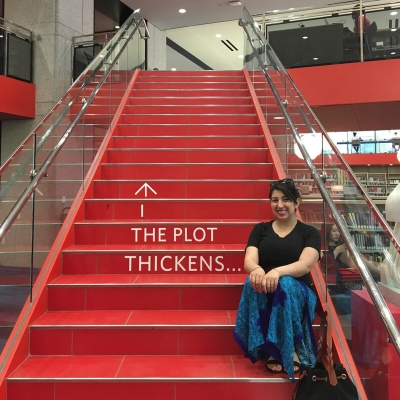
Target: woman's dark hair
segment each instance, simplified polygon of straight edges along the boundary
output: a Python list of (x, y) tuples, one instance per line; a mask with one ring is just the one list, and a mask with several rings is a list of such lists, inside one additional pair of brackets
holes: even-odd
[(286, 197), (295, 204), (297, 200), (301, 198), (301, 193), (299, 189), (295, 186), (293, 179), (289, 178), (285, 179), (279, 180), (271, 183), (270, 186), (269, 199), (271, 199), (274, 190), (278, 190), (284, 193), (285, 197)]

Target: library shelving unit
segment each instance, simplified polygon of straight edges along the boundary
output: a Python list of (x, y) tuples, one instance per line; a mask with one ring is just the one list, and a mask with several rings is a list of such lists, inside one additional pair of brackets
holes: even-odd
[(372, 198), (386, 198), (400, 182), (400, 165), (384, 166), (354, 166), (353, 169), (360, 182), (366, 187), (368, 192)]

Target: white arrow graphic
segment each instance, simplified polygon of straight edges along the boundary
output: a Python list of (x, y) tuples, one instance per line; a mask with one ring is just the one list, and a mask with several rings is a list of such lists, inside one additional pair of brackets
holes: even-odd
[(146, 183), (144, 183), (137, 191), (135, 194), (136, 195), (144, 188), (145, 193), (145, 197), (147, 197), (147, 190), (149, 189), (155, 194), (157, 194), (157, 192), (153, 189)]

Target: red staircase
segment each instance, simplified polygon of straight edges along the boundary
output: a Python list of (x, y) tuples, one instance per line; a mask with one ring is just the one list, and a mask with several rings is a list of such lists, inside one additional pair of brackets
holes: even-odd
[(263, 363), (251, 364), (232, 337), (236, 311), (245, 275), (243, 269), (244, 246), (254, 223), (272, 218), (267, 200), (270, 180), (277, 176), (243, 72), (178, 72), (140, 72), (115, 130), (98, 178), (93, 181), (84, 204), (83, 218), (76, 218), (73, 243), (62, 252), (62, 273), (47, 285), (47, 311), (29, 326), (29, 356), (7, 377), (7, 400), (154, 399), (172, 400), (201, 399), (243, 399), (290, 398), (294, 385), (284, 376), (268, 375)]

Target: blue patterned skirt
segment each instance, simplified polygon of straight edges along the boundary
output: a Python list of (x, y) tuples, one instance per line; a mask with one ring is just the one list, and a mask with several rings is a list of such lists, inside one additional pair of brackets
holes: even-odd
[(298, 355), (300, 363), (313, 367), (316, 361), (316, 343), (312, 328), (316, 303), (316, 296), (306, 284), (288, 276), (285, 276), (279, 279), (278, 286), (274, 293), (258, 293), (251, 287), (249, 277), (246, 279), (239, 306), (236, 322), (236, 326), (233, 334), (235, 339), (253, 363), (261, 359), (267, 359), (271, 356), (282, 363), (289, 376), (294, 380), (294, 368), (293, 361), (294, 351)]

